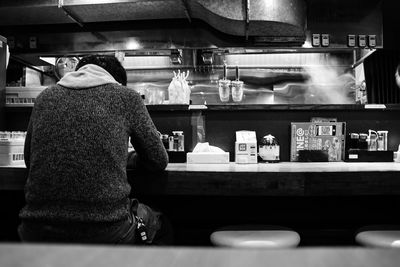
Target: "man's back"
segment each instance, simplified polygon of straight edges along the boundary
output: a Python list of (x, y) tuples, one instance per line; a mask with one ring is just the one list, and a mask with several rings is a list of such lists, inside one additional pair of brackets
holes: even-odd
[[(26, 187), (26, 206), (21, 213), (21, 218), (76, 222), (113, 222), (118, 221), (126, 217), (127, 213), (126, 207), (129, 200), (130, 187), (127, 181), (126, 172), (128, 136), (132, 137), (139, 152), (148, 149), (144, 154), (146, 158), (153, 158), (153, 162), (160, 164), (159, 168), (163, 169), (168, 161), (163, 152), (158, 150), (160, 144), (154, 144), (154, 129), (150, 133), (146, 130), (155, 128), (148, 116), (139, 94), (125, 87), (114, 84), (106, 84), (81, 90), (66, 88), (58, 85), (45, 90), (38, 98), (33, 111), (30, 124), (32, 137), (26, 144), (25, 150), (30, 171)], [(153, 138), (148, 139), (150, 143), (146, 143), (146, 134)]]

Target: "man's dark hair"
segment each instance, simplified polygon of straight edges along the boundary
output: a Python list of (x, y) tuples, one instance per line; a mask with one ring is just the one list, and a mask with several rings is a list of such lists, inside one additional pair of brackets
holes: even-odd
[(118, 60), (116, 57), (109, 55), (90, 55), (82, 58), (78, 63), (75, 69), (76, 70), (77, 70), (83, 66), (89, 64), (93, 64), (97, 65), (101, 67), (111, 74), (116, 81), (125, 86), (127, 85), (127, 76), (126, 71), (122, 65)]

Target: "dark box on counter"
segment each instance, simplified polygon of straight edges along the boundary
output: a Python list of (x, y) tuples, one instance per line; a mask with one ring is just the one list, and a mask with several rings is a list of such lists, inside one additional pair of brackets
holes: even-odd
[(185, 163), (186, 161), (186, 152), (184, 151), (167, 151), (169, 158), (169, 162), (172, 163)]
[(394, 154), (393, 151), (372, 151), (360, 149), (349, 149), (346, 154), (346, 161), (351, 162), (393, 162), (394, 158)]
[[(293, 122), (291, 125), (291, 140), (290, 161), (343, 161), (345, 158), (345, 122)], [(306, 150), (307, 151), (302, 152), (299, 158), (299, 151)], [(309, 151), (321, 151), (319, 152), (307, 152)]]
[(325, 162), (329, 161), (329, 157), (328, 152), (327, 150), (301, 150), (299, 151), (298, 152), (298, 161), (301, 162)]

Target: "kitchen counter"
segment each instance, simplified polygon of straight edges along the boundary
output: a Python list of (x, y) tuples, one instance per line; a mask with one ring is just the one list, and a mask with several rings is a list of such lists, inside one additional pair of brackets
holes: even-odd
[[(337, 195), (351, 196), (358, 195), (400, 195), (400, 164), (392, 162), (379, 163), (319, 162), (311, 163), (281, 162), (279, 163), (263, 163), (242, 165), (233, 163), (225, 164), (200, 164), (170, 163), (165, 172), (149, 174), (138, 173), (132, 170), (127, 170), (128, 176), (136, 194), (143, 195), (165, 195), (244, 196), (314, 196)], [(0, 190), (23, 190), (26, 177), (26, 169), (23, 165), (19, 167), (0, 167)]]
[(307, 248), (272, 250), (248, 249), (206, 248), (170, 247), (100, 246), (68, 245), (9, 244), (0, 244), (0, 266), (29, 266), (33, 267), (46, 266), (142, 266), (164, 267), (173, 266), (227, 266), (231, 267), (238, 266), (289, 266), (308, 267), (317, 266), (321, 267), (334, 266), (380, 266), (391, 267), (398, 266), (400, 255), (395, 249), (377, 249), (352, 247), (348, 248)]

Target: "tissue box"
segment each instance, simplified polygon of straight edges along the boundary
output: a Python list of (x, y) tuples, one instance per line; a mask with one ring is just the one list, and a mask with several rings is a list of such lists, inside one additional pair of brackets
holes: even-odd
[(213, 163), (218, 164), (225, 163), (229, 163), (229, 152), (222, 152), (218, 153), (210, 152), (201, 152), (197, 153), (189, 152), (186, 155), (186, 161), (188, 164), (201, 163)]
[(244, 164), (253, 163), (257, 163), (257, 142), (237, 142), (236, 140), (235, 145), (235, 163)]

